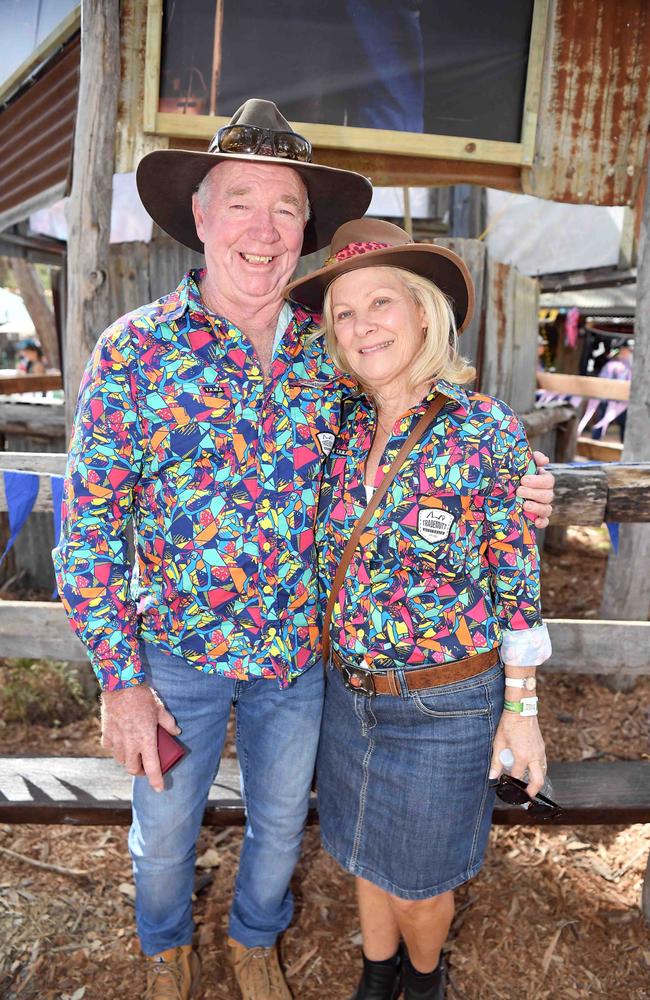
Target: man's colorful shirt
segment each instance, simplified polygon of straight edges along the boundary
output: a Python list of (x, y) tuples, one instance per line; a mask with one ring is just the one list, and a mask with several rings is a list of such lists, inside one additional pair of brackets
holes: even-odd
[[(514, 413), (501, 401), (440, 381), (423, 403), (399, 419), (382, 457), (374, 486), (378, 486), (398, 451), (437, 390), (449, 399), (399, 472), (366, 529), (351, 562), (332, 617), (331, 644), (349, 661), (374, 668), (434, 665), (490, 650), (508, 637), (513, 650), (525, 630), (528, 647), (534, 630), (538, 655), (525, 665), (541, 663), (551, 651), (540, 611), (538, 554), (532, 529), (515, 494), (522, 476), (529, 471), (532, 459), (523, 428)], [(322, 592), (327, 595), (346, 543), (366, 504), (364, 465), (373, 437), (377, 415), (364, 395), (345, 402), (341, 430), (325, 467), (317, 525), (317, 541)]]
[[(61, 541), (54, 554), (59, 591), (73, 627), (85, 644), (102, 687), (113, 690), (143, 681), (137, 640), (149, 641), (209, 672), (218, 671), (232, 678), (275, 677), (284, 686), (318, 659), (320, 619), (313, 532), (322, 464), (338, 430), (341, 384), (320, 340), (309, 341), (312, 316), (297, 309), (274, 355), (270, 380), (266, 386), (254, 349), (238, 328), (204, 310), (198, 286), (202, 274), (188, 273), (175, 292), (120, 319), (100, 336), (82, 384), (68, 461)], [(133, 523), (136, 563), (133, 575), (128, 560), (127, 527)]]

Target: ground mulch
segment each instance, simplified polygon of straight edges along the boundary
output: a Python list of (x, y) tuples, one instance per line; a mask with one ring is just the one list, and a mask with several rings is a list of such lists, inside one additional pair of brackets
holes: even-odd
[[(650, 933), (639, 912), (642, 879), (650, 847), (650, 826), (625, 827), (494, 828), (484, 871), (457, 894), (457, 916), (447, 945), (452, 973), (451, 999), (572, 1000), (601, 996), (621, 1000), (650, 999)], [(142, 996), (145, 973), (133, 927), (133, 894), (124, 828), (0, 827), (0, 997), (10, 1000), (119, 1000)], [(360, 941), (352, 881), (320, 848), (316, 826), (307, 831), (304, 853), (295, 878), (296, 916), (280, 947), (295, 1000), (342, 1000), (352, 991), (358, 974)], [(540, 681), (541, 721), (551, 760), (636, 759), (650, 755), (650, 677), (639, 680), (633, 693), (613, 693), (592, 678), (548, 675)], [(198, 847), (200, 885), (195, 904), (198, 942), (204, 962), (203, 1000), (238, 997), (224, 954), (227, 913), (241, 839), (241, 829), (204, 830)], [(549, 617), (597, 617), (607, 550), (606, 536), (600, 530), (575, 528), (562, 552), (543, 556), (544, 607)], [(55, 728), (24, 722), (0, 723), (0, 753), (97, 754), (99, 726), (93, 715)], [(60, 869), (38, 868), (31, 861)]]

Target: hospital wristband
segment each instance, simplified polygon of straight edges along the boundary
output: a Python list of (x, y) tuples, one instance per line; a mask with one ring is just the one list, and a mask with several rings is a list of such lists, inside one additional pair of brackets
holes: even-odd
[(525, 697), (518, 701), (511, 701), (507, 699), (504, 700), (504, 709), (524, 716), (535, 716), (539, 713), (537, 709), (538, 699), (535, 695), (534, 697)]

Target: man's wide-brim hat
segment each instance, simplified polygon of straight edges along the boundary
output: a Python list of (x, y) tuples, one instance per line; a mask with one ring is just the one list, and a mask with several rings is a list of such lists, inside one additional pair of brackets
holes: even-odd
[[(137, 186), (143, 205), (154, 220), (167, 234), (191, 249), (203, 253), (203, 244), (197, 235), (192, 210), (192, 196), (207, 173), (219, 163), (235, 161), (282, 166), (294, 170), (305, 184), (310, 204), (311, 216), (305, 227), (302, 254), (309, 254), (329, 244), (334, 232), (345, 221), (363, 215), (371, 201), (372, 187), (368, 179), (355, 172), (264, 153), (249, 154), (220, 151), (216, 134), (206, 152), (167, 149), (150, 152), (139, 162), (136, 175)], [(273, 102), (251, 98), (241, 106), (230, 121), (230, 125), (253, 126), (275, 132), (296, 133)]]
[(373, 266), (383, 266), (403, 268), (431, 281), (446, 295), (453, 309), (459, 334), (467, 327), (473, 316), (475, 299), (473, 282), (466, 264), (456, 253), (444, 247), (431, 244), (415, 243), (406, 231), (395, 225), (382, 220), (369, 218), (349, 221), (342, 225), (332, 237), (331, 255), (323, 267), (289, 284), (284, 291), (285, 297), (316, 313), (321, 312), (326, 289), (336, 278), (350, 271)]

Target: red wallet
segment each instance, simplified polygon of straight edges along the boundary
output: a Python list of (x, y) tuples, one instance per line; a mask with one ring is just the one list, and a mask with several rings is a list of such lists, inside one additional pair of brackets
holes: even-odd
[(164, 774), (172, 768), (184, 755), (185, 751), (179, 742), (162, 727), (158, 724), (157, 731), (157, 744), (162, 773)]

